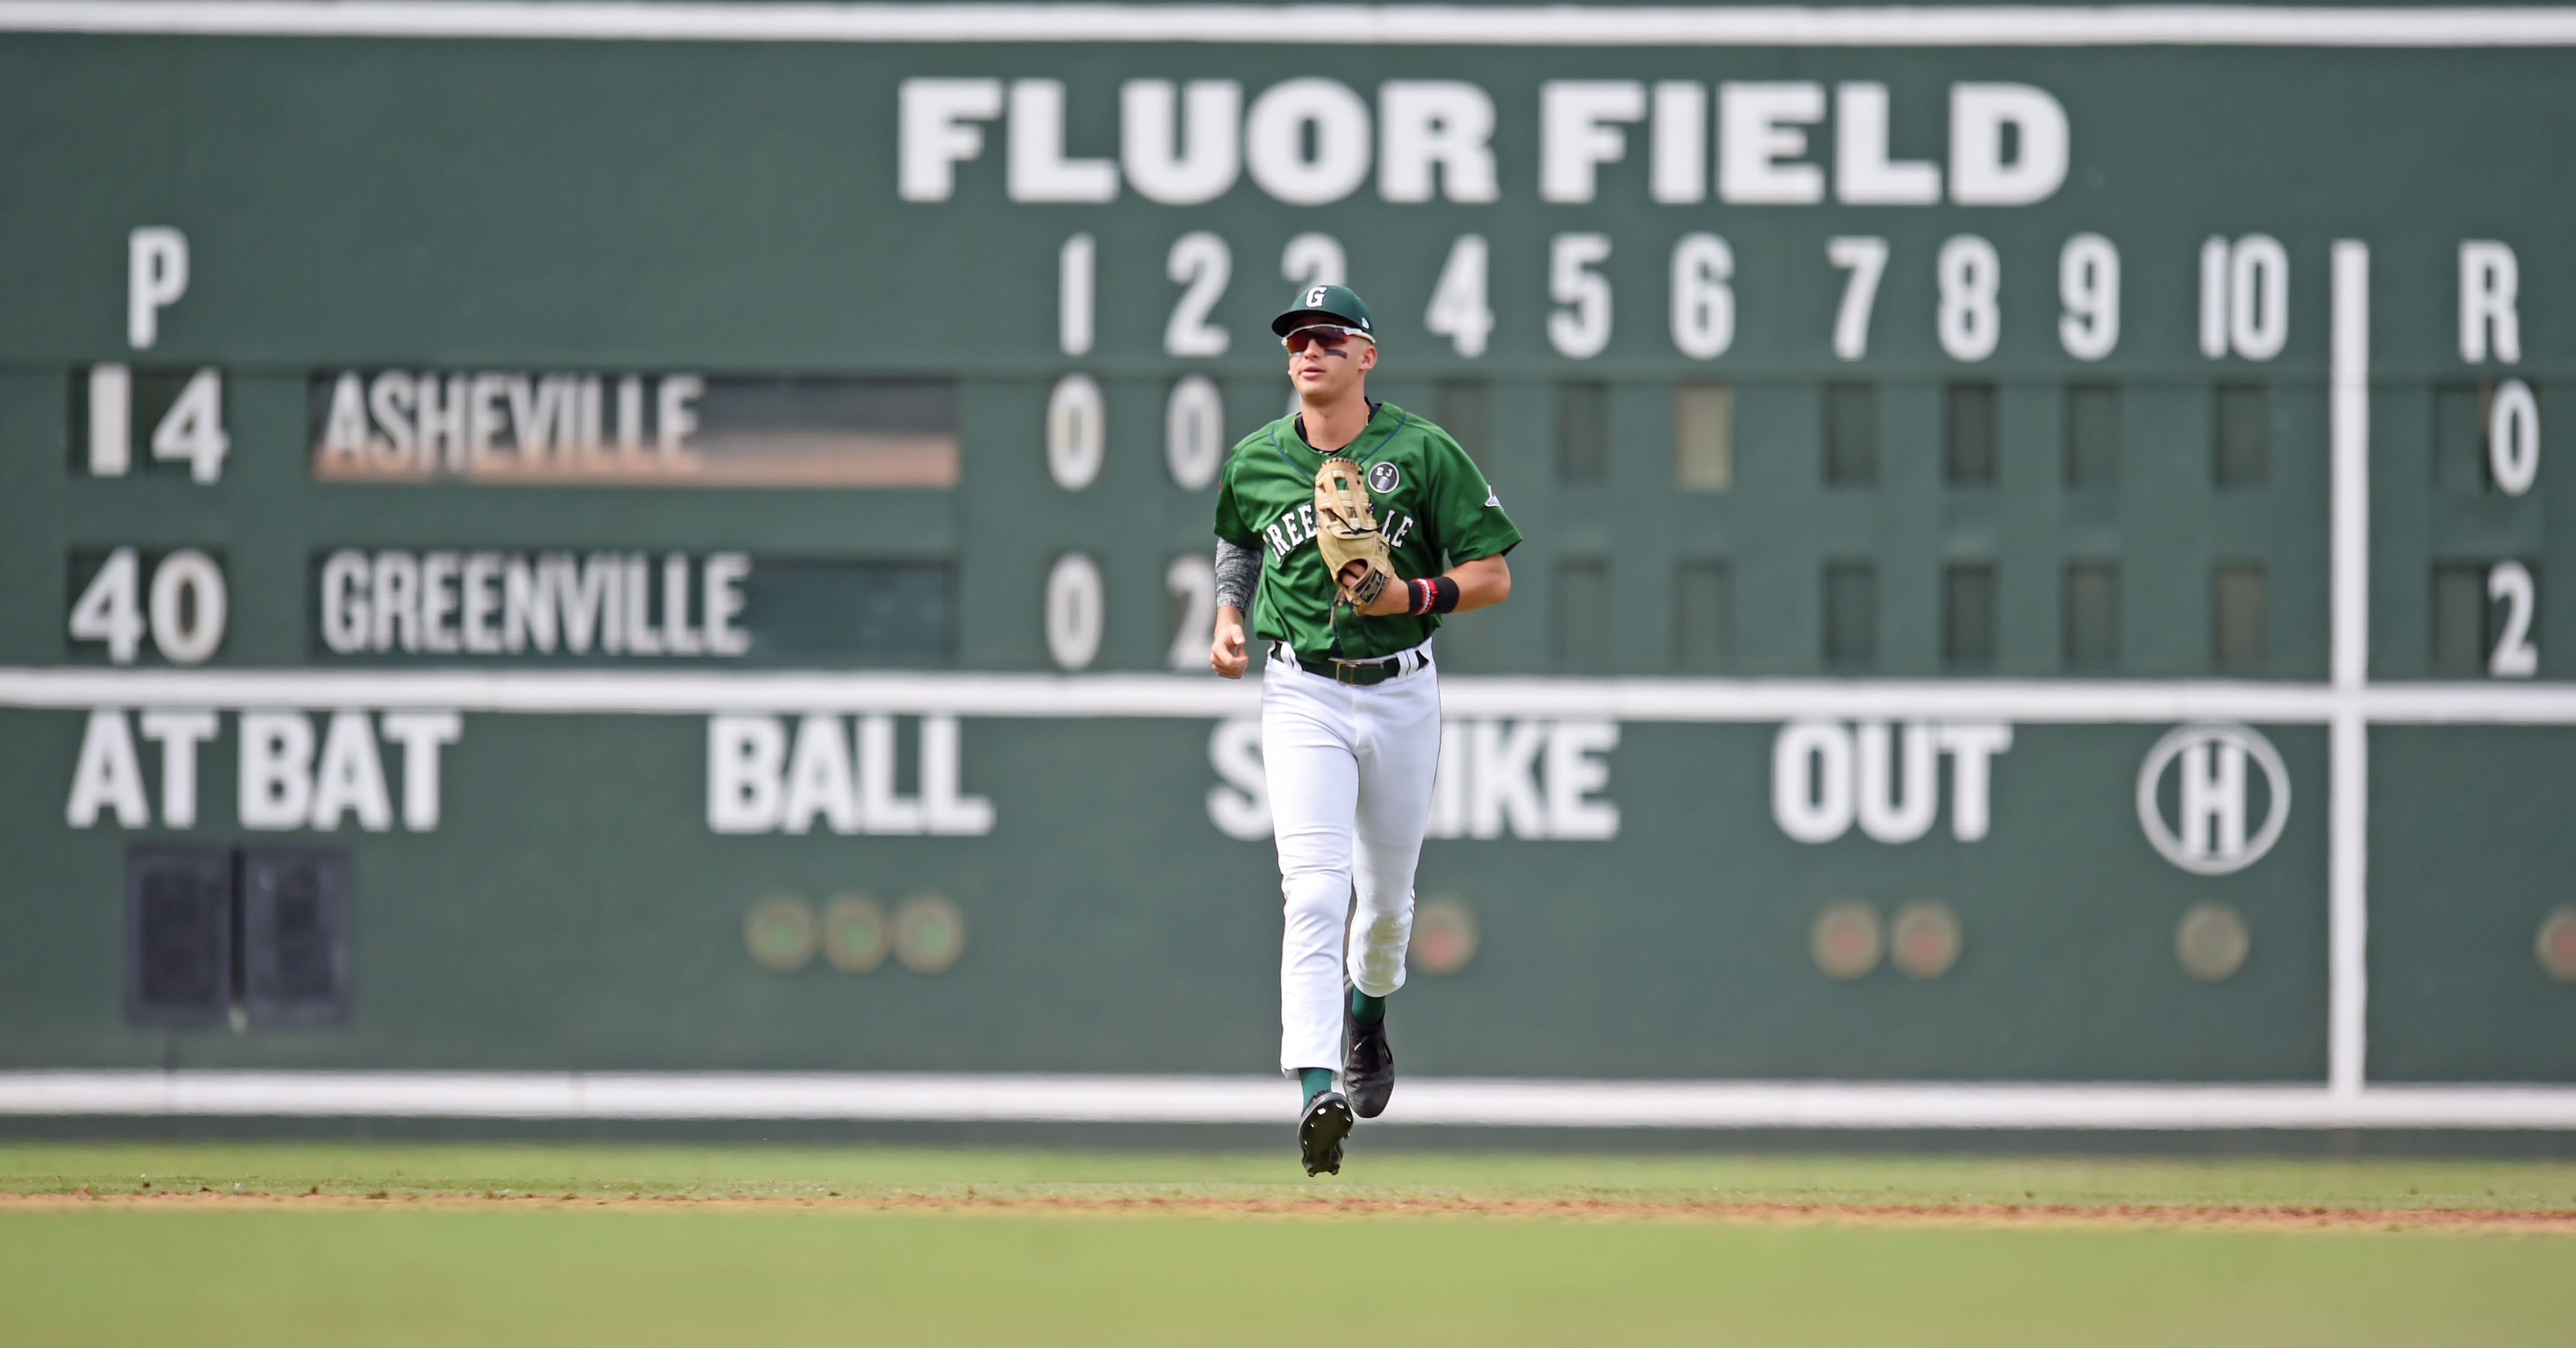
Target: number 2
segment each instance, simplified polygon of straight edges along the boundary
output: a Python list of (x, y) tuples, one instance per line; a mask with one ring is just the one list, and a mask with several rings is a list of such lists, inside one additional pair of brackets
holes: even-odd
[(2520, 561), (2500, 561), (2488, 572), (2487, 587), (2488, 599), (2503, 602), (2503, 629), (2487, 664), (2490, 676), (2502, 678), (2528, 678), (2537, 674), (2538, 654), (2530, 635), (2535, 603), (2536, 586), (2528, 569)]
[(1183, 235), (1172, 245), (1167, 264), (1168, 278), (1186, 286), (1167, 323), (1164, 345), (1167, 355), (1190, 357), (1224, 356), (1229, 346), (1227, 330), (1209, 321), (1209, 316), (1225, 290), (1231, 271), (1230, 249), (1223, 238), (1211, 232), (1199, 231)]

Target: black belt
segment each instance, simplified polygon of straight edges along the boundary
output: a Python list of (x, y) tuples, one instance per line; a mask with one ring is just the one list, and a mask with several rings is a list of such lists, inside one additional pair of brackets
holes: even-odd
[(1350, 686), (1372, 686), (1422, 669), (1430, 663), (1429, 654), (1417, 647), (1387, 658), (1362, 662), (1311, 660), (1296, 655), (1283, 643), (1274, 641), (1269, 648), (1273, 658), (1289, 659), (1307, 672)]

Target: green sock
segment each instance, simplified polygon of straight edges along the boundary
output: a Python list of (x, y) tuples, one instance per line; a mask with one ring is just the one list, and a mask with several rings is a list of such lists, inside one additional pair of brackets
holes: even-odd
[(1374, 1025), (1382, 1022), (1385, 1012), (1386, 998), (1373, 996), (1353, 988), (1350, 1001), (1350, 1011), (1353, 1019), (1360, 1024)]
[(1335, 1073), (1329, 1068), (1306, 1068), (1300, 1070), (1300, 1079), (1304, 1094), (1304, 1103), (1309, 1107), (1320, 1094), (1332, 1089)]

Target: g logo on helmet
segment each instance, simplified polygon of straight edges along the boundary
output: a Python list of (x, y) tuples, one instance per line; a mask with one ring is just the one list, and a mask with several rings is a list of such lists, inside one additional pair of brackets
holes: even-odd
[(1305, 297), (1304, 302), (1305, 307), (1316, 308), (1324, 304), (1328, 287), (1319, 285), (1311, 289)]
[(1391, 493), (1401, 487), (1402, 479), (1400, 471), (1395, 463), (1382, 461), (1371, 466), (1367, 473), (1367, 482), (1372, 491), (1380, 495)]

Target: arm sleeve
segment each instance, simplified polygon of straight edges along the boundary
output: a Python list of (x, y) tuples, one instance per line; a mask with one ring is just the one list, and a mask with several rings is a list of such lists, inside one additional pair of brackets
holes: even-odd
[(1452, 564), (1508, 553), (1523, 537), (1500, 504), (1499, 498), (1476, 464), (1446, 432), (1433, 436), (1429, 456), (1435, 467), (1433, 499), (1440, 544)]
[(1220, 538), (1216, 546), (1214, 563), (1216, 604), (1220, 607), (1231, 606), (1248, 612), (1260, 572), (1261, 556), (1257, 550)]

